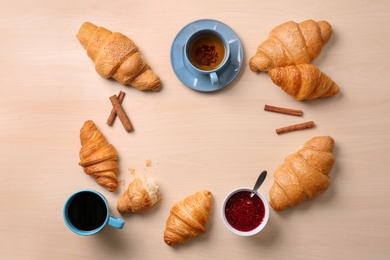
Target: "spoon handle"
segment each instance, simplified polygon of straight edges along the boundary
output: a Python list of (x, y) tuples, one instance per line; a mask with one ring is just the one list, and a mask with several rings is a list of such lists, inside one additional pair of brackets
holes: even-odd
[(263, 171), (259, 176), (256, 182), (252, 192), (250, 196), (253, 197), (256, 192), (264, 181), (267, 175), (267, 171)]

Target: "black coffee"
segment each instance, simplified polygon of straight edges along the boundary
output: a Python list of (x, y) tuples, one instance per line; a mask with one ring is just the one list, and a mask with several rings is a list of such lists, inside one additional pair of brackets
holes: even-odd
[(74, 227), (80, 230), (86, 231), (90, 231), (95, 229), (101, 226), (105, 222), (107, 215), (107, 209), (105, 203), (101, 197), (96, 194), (88, 192), (81, 192), (74, 196), (69, 204), (68, 209), (68, 216), (70, 221)]

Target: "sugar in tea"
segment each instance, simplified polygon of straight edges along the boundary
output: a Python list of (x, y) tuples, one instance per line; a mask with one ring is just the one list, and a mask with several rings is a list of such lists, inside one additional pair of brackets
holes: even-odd
[(218, 36), (209, 33), (205, 33), (197, 36), (190, 42), (188, 50), (188, 56), (192, 64), (197, 68), (203, 70), (212, 70), (216, 68), (221, 64), (224, 59), (225, 55), (225, 47), (223, 42)]
[(68, 216), (70, 221), (74, 227), (80, 230), (86, 231), (90, 231), (101, 227), (104, 223), (107, 217), (107, 208), (105, 203), (101, 197), (96, 194), (89, 192), (81, 192), (74, 197), (69, 204), (68, 209)]

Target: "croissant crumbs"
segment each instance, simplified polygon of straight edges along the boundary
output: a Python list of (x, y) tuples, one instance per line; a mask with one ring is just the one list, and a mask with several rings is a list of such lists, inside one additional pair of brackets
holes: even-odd
[(128, 170), (131, 175), (135, 177), (135, 170), (136, 172), (135, 168), (131, 167), (128, 169)]
[(148, 158), (145, 162), (146, 167), (151, 167), (152, 165), (152, 161), (149, 159)]

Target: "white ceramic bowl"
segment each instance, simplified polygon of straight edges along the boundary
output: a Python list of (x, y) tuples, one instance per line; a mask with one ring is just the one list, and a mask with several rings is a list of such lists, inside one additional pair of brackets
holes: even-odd
[(269, 212), (270, 212), (268, 203), (264, 196), (258, 192), (254, 195), (259, 197), (263, 203), (265, 211), (264, 217), (261, 223), (255, 228), (249, 231), (242, 231), (238, 230), (230, 225), (226, 217), (225, 210), (226, 205), (229, 199), (236, 193), (245, 191), (252, 192), (252, 190), (253, 189), (244, 187), (245, 188), (239, 188), (235, 190), (234, 190), (227, 195), (223, 202), (221, 210), (223, 222), (229, 230), (235, 234), (242, 236), (251, 236), (256, 234), (260, 232), (266, 225), (268, 221), (269, 217)]

